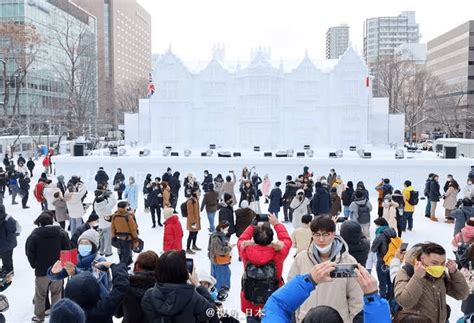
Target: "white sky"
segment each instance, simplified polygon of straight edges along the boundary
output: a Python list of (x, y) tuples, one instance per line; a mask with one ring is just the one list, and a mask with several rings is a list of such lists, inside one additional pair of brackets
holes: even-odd
[(185, 61), (210, 60), (213, 44), (222, 43), (226, 46), (226, 59), (245, 61), (249, 60), (251, 48), (259, 46), (271, 46), (272, 60), (302, 59), (306, 48), (312, 58), (325, 58), (325, 34), (328, 27), (345, 23), (349, 25), (351, 42), (360, 52), (363, 47), (363, 23), (366, 18), (381, 16), (396, 16), (402, 11), (412, 10), (416, 11), (416, 17), (422, 36), (421, 42), (426, 42), (453, 28), (469, 20), (474, 20), (474, 0), (431, 1), (427, 0), (331, 0), (327, 1), (309, 0), (136, 0), (149, 11), (152, 17), (152, 53), (162, 53), (171, 45), (174, 52)]

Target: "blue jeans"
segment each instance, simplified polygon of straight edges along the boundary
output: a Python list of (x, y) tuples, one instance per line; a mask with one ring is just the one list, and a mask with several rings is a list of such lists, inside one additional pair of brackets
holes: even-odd
[(215, 286), (217, 290), (219, 290), (223, 287), (226, 287), (230, 289), (231, 273), (229, 266), (229, 264), (223, 265), (211, 264), (211, 274), (215, 279), (216, 277), (216, 282)]
[(346, 219), (350, 217), (351, 215), (351, 213), (349, 209), (349, 206), (344, 206), (343, 210), (343, 214)]
[(211, 233), (215, 231), (215, 227), (214, 222), (216, 212), (207, 212), (207, 216), (209, 221), (209, 232), (211, 232)]
[(83, 220), (81, 216), (80, 218), (70, 218), (70, 230), (71, 234), (74, 234), (76, 230), (79, 226), (83, 224)]
[(387, 266), (382, 262), (384, 261), (377, 260), (376, 267), (377, 276), (379, 281), (379, 293), (381, 297), (386, 298), (390, 295), (391, 295), (392, 289), (392, 284), (390, 278), (390, 273), (389, 266)]
[(425, 210), (425, 216), (430, 217), (431, 215), (431, 204), (429, 198), (427, 198), (427, 202)]
[(412, 230), (413, 226), (413, 212), (410, 212), (404, 211), (402, 218), (400, 220), (400, 224), (402, 231), (405, 231), (408, 223), (408, 229), (411, 230)]

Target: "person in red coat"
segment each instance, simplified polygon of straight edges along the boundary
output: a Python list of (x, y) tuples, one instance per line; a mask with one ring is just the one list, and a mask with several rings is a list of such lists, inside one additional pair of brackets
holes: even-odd
[(50, 170), (50, 162), (51, 164), (50, 156), (48, 153), (44, 158), (42, 162), (42, 164), (45, 170), (45, 172), (47, 175)]
[[(273, 214), (269, 216), (269, 223), (258, 223), (258, 226), (250, 225), (241, 235), (237, 243), (239, 255), (243, 263), (245, 269), (248, 263), (261, 266), (273, 261), (275, 265), (276, 275), (276, 279), (279, 283), (279, 287), (283, 285), (282, 276), (283, 265), (284, 261), (288, 255), (292, 245), (292, 241), (284, 225), (278, 222), (277, 217)], [(247, 322), (259, 322), (261, 317), (264, 304), (255, 304), (245, 298), (243, 289), (241, 292), (241, 311), (247, 315)], [(273, 243), (273, 233), (271, 225), (277, 234), (278, 241)]]
[(43, 210), (47, 210), (47, 203), (45, 198), (44, 195), (45, 180), (44, 178), (40, 178), (34, 188), (34, 192), (33, 192), (36, 199), (41, 205), (41, 209)]
[(177, 214), (174, 213), (172, 208), (164, 208), (163, 215), (165, 220), (164, 224), (163, 247), (163, 251), (176, 250), (182, 250), (182, 245), (183, 231)]

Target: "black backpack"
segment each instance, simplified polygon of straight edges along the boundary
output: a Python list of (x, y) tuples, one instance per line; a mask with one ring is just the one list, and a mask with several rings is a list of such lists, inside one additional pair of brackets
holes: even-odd
[(408, 203), (411, 205), (417, 205), (419, 201), (419, 192), (417, 191), (410, 191), (410, 196), (408, 200)]
[(365, 224), (370, 223), (370, 210), (367, 204), (368, 202), (366, 199), (365, 204), (361, 205), (358, 205), (358, 219), (357, 221), (361, 224)]
[(242, 279), (242, 288), (246, 299), (254, 304), (265, 304), (267, 300), (275, 290), (277, 290), (279, 286), (279, 282), (276, 278), (276, 268), (274, 262), (272, 261), (264, 265), (260, 266), (250, 263), (246, 265)]
[(186, 201), (182, 203), (180, 207), (181, 211), (182, 217), (187, 217), (187, 201)]

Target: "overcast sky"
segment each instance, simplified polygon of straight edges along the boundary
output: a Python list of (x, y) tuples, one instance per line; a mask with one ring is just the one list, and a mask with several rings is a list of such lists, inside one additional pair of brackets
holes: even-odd
[(152, 19), (152, 53), (162, 53), (171, 45), (174, 52), (185, 61), (208, 60), (211, 56), (213, 44), (222, 43), (226, 46), (226, 59), (248, 61), (251, 48), (259, 46), (271, 46), (272, 60), (301, 59), (306, 48), (312, 58), (323, 59), (325, 52), (325, 34), (328, 27), (344, 23), (350, 25), (350, 41), (360, 52), (363, 47), (363, 23), (366, 18), (381, 16), (397, 16), (401, 11), (415, 10), (422, 37), (421, 41), (426, 42), (468, 20), (474, 20), (474, 0), (429, 1), (425, 0), (331, 0), (327, 1), (307, 0), (136, 0), (150, 12)]

